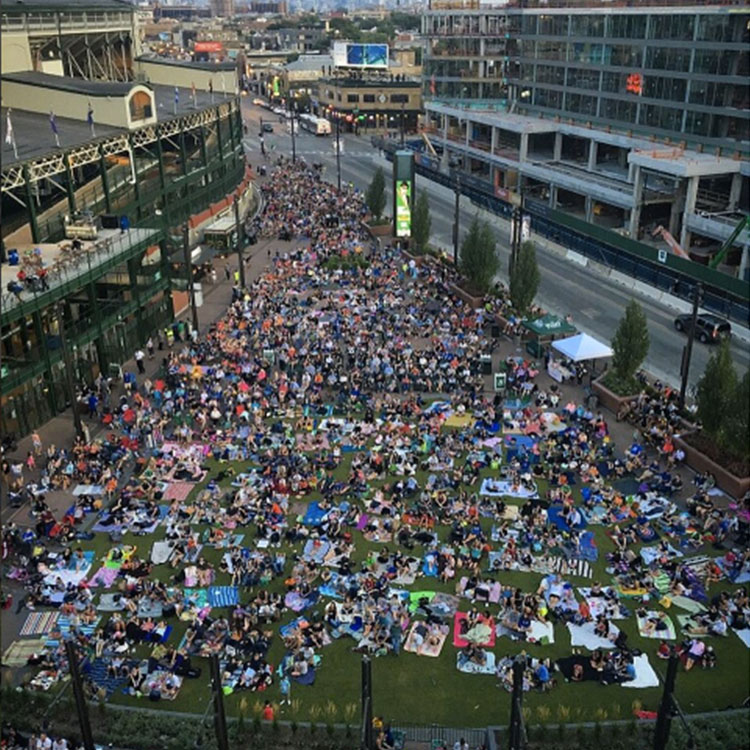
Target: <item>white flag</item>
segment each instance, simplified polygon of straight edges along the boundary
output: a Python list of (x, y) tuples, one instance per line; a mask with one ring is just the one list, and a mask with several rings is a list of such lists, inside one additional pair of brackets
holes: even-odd
[(15, 141), (14, 133), (10, 114), (10, 110), (8, 110), (6, 120), (6, 135), (5, 140), (6, 144), (10, 145), (14, 145)]

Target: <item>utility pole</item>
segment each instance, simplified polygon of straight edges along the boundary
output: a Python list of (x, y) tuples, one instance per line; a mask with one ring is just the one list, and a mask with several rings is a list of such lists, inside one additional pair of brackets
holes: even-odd
[(57, 313), (58, 327), (60, 336), (61, 350), (63, 357), (66, 385), (73, 412), (74, 424), (77, 436), (82, 437), (84, 434), (83, 427), (78, 409), (78, 402), (73, 378), (72, 365), (65, 329), (64, 312), (64, 302), (60, 300), (57, 304)]
[(184, 261), (186, 268), (186, 273), (188, 288), (189, 298), (192, 311), (192, 320), (194, 331), (199, 331), (199, 323), (192, 269), (191, 254), (189, 243), (189, 228), (187, 222), (183, 228), (183, 243)]
[(211, 675), (211, 687), (213, 695), (214, 723), (216, 737), (219, 750), (229, 750), (226, 718), (223, 701), (223, 694), (221, 676), (221, 672), (218, 655), (214, 654), (210, 658), (209, 662)]
[(295, 115), (291, 93), (289, 91), (289, 97), (288, 101), (289, 105), (289, 109), (291, 116), (290, 120), (291, 128), (292, 154), (292, 159), (293, 163), (296, 163), (296, 159), (295, 122)]
[(237, 249), (239, 275), (241, 288), (244, 289), (246, 285), (245, 278), (244, 260), (243, 253), (243, 229), (240, 221), (239, 202), (236, 194), (233, 201), (234, 214), (236, 230), (237, 242), (236, 251)]
[(513, 213), (513, 222), (511, 240), (511, 250), (509, 266), (509, 273), (512, 273), (517, 259), (520, 248), (523, 217), (523, 213), (525, 205), (525, 191), (521, 186), (520, 195), (520, 199), (519, 206), (515, 207)]
[(455, 188), (454, 221), (453, 226), (453, 256), (454, 266), (457, 270), (459, 261), (459, 224), (460, 216), (459, 212), (460, 208), (460, 170), (456, 165), (455, 172), (456, 177)]
[(523, 677), (526, 666), (525, 658), (521, 655), (517, 655), (512, 665), (513, 679), (513, 685), (511, 701), (511, 715), (509, 729), (508, 750), (522, 750), (525, 746), (525, 733), (522, 710), (523, 690)]
[(401, 108), (400, 129), (401, 143), (401, 147), (404, 148), (405, 144), (405, 125), (404, 121), (405, 113), (405, 105), (406, 104), (402, 103)]
[(361, 670), (361, 719), (362, 723), (360, 749), (363, 750), (374, 750), (373, 735), (372, 683), (371, 662), (370, 658), (368, 654), (363, 654)]
[(341, 190), (341, 175), (340, 152), (340, 117), (338, 113), (336, 115), (336, 151), (337, 173), (337, 186), (339, 193)]
[(81, 733), (84, 750), (95, 750), (95, 746), (92, 734), (88, 712), (88, 707), (83, 690), (81, 679), (78, 652), (77, 648), (73, 640), (65, 640), (64, 645), (69, 668)]
[(693, 304), (690, 328), (688, 332), (688, 339), (683, 351), (681, 366), (681, 384), (679, 398), (679, 410), (684, 409), (688, 384), (689, 372), (698, 314), (699, 308), (702, 298), (702, 284), (697, 282), (693, 294)]
[(665, 750), (669, 737), (672, 718), (675, 708), (673, 695), (674, 691), (677, 670), (679, 663), (679, 659), (673, 647), (670, 652), (663, 692), (658, 712), (654, 736), (654, 750)]

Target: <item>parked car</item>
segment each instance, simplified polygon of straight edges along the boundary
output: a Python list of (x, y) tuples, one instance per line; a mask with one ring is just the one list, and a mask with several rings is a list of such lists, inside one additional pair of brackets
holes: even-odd
[(273, 133), (273, 127), (272, 123), (266, 122), (265, 121), (262, 125), (262, 132)]
[(257, 97), (252, 100), (253, 105), (260, 106), (265, 106), (265, 101)]
[[(731, 337), (731, 326), (727, 321), (715, 315), (707, 313), (702, 313), (697, 316), (695, 335), (701, 343), (717, 343), (722, 339)], [(675, 329), (680, 332), (689, 332), (692, 322), (692, 314), (681, 314), (675, 318), (674, 323)]]

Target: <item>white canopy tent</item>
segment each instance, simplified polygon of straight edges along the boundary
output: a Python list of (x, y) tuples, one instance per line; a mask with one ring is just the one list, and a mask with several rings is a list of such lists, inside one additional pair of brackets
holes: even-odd
[(610, 347), (585, 333), (581, 333), (574, 336), (552, 342), (552, 347), (569, 359), (575, 362), (598, 359), (612, 356), (613, 352)]

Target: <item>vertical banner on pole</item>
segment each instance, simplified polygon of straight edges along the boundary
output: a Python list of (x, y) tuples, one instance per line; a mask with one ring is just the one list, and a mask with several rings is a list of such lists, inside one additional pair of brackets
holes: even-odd
[(407, 239), (411, 237), (412, 227), (412, 219), (414, 203), (414, 178), (415, 174), (414, 159), (414, 152), (405, 150), (399, 150), (394, 154), (393, 169), (393, 183), (394, 205), (393, 211), (394, 221), (394, 235), (398, 238)]

